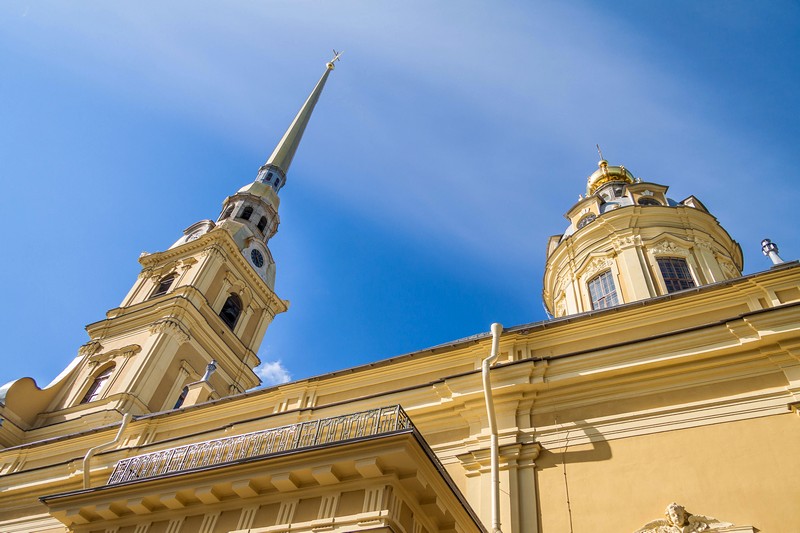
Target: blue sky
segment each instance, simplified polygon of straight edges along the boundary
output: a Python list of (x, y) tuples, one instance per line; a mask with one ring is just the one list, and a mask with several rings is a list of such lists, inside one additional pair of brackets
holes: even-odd
[(800, 4), (792, 1), (448, 2), (284, 2), (4, 2), (0, 7), (0, 195), (6, 221), (3, 238), (0, 383), (28, 375), (46, 385), (88, 339), (82, 328), (119, 304), (139, 272), (138, 253), (166, 249), (192, 222), (217, 216), (223, 199), (253, 178), (315, 83), (333, 47), (346, 50), (319, 103), (281, 194), (281, 227), (270, 246), (277, 263), (276, 292), (293, 305), (270, 326), (259, 354), (277, 376), (283, 371), (300, 378), (389, 357), (485, 331), (496, 320), (508, 326), (545, 319), (540, 296), (546, 239), (564, 230), (563, 215), (581, 192), (598, 159), (594, 146), (599, 143), (611, 164), (623, 164), (641, 178), (668, 185), (673, 199), (697, 195), (744, 248), (746, 273), (770, 267), (758, 244), (766, 236), (779, 243), (784, 260), (800, 257), (797, 224), (791, 218), (799, 187)]

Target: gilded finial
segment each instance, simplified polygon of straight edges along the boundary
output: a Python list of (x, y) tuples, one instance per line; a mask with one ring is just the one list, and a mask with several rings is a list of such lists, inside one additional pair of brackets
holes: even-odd
[(342, 55), (343, 51), (339, 51), (337, 52), (334, 48), (333, 50), (333, 57), (326, 65), (329, 70), (333, 70), (335, 67), (334, 63), (341, 60), (340, 59), (341, 55)]
[(598, 163), (598, 167), (603, 170), (603, 174), (607, 174), (608, 170), (607, 171), (608, 163), (604, 158), (600, 147), (597, 143), (596, 146), (598, 153), (600, 157), (600, 161)]

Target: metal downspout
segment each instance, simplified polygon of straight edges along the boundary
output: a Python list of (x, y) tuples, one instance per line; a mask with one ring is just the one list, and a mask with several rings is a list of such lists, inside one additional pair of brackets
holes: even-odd
[(118, 443), (129, 422), (133, 416), (129, 413), (126, 413), (123, 417), (120, 427), (115, 437), (112, 441), (96, 446), (88, 450), (83, 460), (83, 485), (84, 489), (90, 488), (90, 462), (92, 457), (98, 452), (108, 448)]
[(490, 375), (490, 367), (497, 360), (499, 339), (503, 329), (502, 325), (494, 322), (491, 326), (492, 343), (490, 356), (482, 361), (482, 378), (490, 432), (491, 483), (491, 522), (492, 533), (502, 533), (500, 519), (499, 486), (499, 449), (497, 424), (495, 416)]

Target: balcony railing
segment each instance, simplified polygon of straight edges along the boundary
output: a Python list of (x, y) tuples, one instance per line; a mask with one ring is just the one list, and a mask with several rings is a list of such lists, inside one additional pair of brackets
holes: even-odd
[(396, 405), (357, 413), (305, 422), (192, 444), (131, 457), (118, 462), (107, 484), (111, 485), (206, 467), (276, 454), (282, 452), (312, 448), (329, 444), (342, 442), (363, 437), (374, 436), (413, 427), (409, 418), (400, 406)]

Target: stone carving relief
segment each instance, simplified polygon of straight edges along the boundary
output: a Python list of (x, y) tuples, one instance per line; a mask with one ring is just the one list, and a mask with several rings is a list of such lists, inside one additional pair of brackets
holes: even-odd
[(652, 246), (651, 249), (652, 253), (656, 255), (685, 256), (689, 256), (689, 251), (671, 241), (665, 239)]
[(641, 528), (633, 533), (691, 533), (709, 531), (722, 531), (734, 525), (732, 523), (724, 522), (718, 520), (714, 518), (701, 515), (695, 515), (686, 511), (685, 507), (677, 503), (673, 502), (668, 505), (665, 511), (665, 518), (654, 520), (646, 524)]
[(649, 190), (645, 190), (640, 193), (644, 196), (652, 196), (655, 194), (651, 191)]
[(593, 259), (588, 265), (585, 269), (583, 275), (589, 278), (593, 277), (596, 273), (609, 268), (613, 265), (613, 260), (610, 258), (602, 258), (598, 257)]

